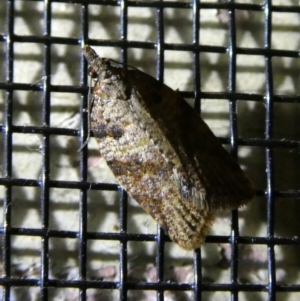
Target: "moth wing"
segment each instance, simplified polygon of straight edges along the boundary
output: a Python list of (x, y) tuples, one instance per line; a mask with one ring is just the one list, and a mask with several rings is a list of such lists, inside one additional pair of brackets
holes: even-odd
[[(161, 151), (153, 142), (152, 138), (148, 134), (150, 129), (146, 130), (133, 109), (127, 99), (117, 99), (113, 93), (118, 85), (114, 83), (109, 83), (105, 94), (96, 84), (93, 90), (93, 104), (91, 114), (91, 127), (98, 142), (100, 153), (104, 157), (119, 183), (143, 208), (147, 212), (161, 225), (173, 241), (186, 250), (191, 250), (197, 248), (202, 244), (214, 218), (214, 212), (200, 208), (196, 204), (183, 201), (172, 166), (166, 161)], [(136, 91), (132, 96), (137, 97)]]
[[(150, 76), (138, 70), (129, 70), (126, 75), (132, 89), (131, 93), (136, 96), (130, 100), (136, 113), (156, 144), (170, 164), (174, 164), (174, 170), (184, 198), (197, 204), (202, 208), (207, 207), (212, 210), (219, 209), (229, 209), (236, 208), (249, 202), (254, 197), (254, 189), (251, 182), (237, 163), (222, 146), (218, 140), (206, 124), (178, 93)], [(170, 147), (177, 154), (177, 160), (169, 151)]]

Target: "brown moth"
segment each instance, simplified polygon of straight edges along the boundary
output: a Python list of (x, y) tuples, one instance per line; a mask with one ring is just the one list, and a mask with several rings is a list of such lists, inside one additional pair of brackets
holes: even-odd
[(168, 234), (170, 238), (182, 248), (188, 250), (196, 249), (202, 244), (215, 216), (216, 211), (222, 209), (234, 209), (249, 202), (254, 197), (254, 189), (250, 181), (233, 158), (224, 149), (206, 124), (178, 93), (145, 73), (136, 69), (128, 69), (123, 66), (112, 64), (111, 60), (98, 57), (97, 53), (89, 46), (85, 45), (83, 49), (83, 53), (89, 64), (90, 75), (94, 81), (90, 97), (89, 111), (91, 128), (98, 142), (101, 154), (107, 162), (121, 186), (149, 213)]

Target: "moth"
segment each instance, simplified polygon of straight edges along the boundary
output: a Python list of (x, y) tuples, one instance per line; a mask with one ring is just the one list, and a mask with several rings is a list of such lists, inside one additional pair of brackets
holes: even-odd
[(207, 125), (177, 92), (143, 72), (133, 68), (127, 68), (121, 64), (113, 63), (111, 59), (100, 58), (90, 46), (84, 45), (83, 53), (89, 64), (89, 74), (94, 82), (91, 91), (88, 112), (90, 116), (90, 126), (98, 143), (100, 152), (120, 184), (165, 231), (174, 242), (184, 249), (191, 250), (198, 248), (202, 244), (218, 210), (234, 209), (249, 202), (254, 197), (254, 189), (251, 182), (236, 162), (222, 146)]

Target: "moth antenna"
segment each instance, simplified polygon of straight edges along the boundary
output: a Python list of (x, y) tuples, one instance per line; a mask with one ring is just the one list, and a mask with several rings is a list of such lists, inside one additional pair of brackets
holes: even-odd
[(115, 60), (110, 58), (109, 61), (110, 61), (114, 63), (120, 65), (124, 67), (128, 67), (126, 68), (130, 67), (128, 68), (133, 69), (140, 72), (141, 71), (137, 68), (131, 65), (122, 63), (123, 62), (119, 62)]
[[(83, 150), (83, 149), (87, 144), (90, 138), (91, 124), (91, 112), (92, 100), (92, 96), (91, 89), (88, 96), (88, 100), (87, 109), (84, 110), (87, 112), (87, 118), (88, 128), (87, 137), (85, 141), (81, 147), (79, 148), (77, 152), (79, 152)], [(90, 78), (90, 87), (92, 87), (92, 78)]]

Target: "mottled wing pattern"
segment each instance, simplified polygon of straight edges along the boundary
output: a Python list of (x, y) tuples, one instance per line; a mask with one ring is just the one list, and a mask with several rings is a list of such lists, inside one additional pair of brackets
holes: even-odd
[(172, 240), (185, 249), (191, 250), (200, 246), (214, 218), (216, 209), (235, 208), (247, 202), (253, 195), (253, 187), (238, 165), (222, 147), (207, 126), (179, 94), (139, 70), (126, 70), (121, 67), (112, 67), (108, 59), (101, 59), (89, 46), (85, 46), (84, 53), (90, 65), (95, 84), (92, 91), (91, 118), (91, 127), (98, 142), (100, 151), (122, 187), (164, 228)]
[[(130, 101), (135, 104), (134, 108), (147, 129), (148, 133), (153, 137), (164, 156), (174, 165), (174, 171), (178, 176), (183, 194), (203, 208), (207, 207), (212, 210), (236, 208), (250, 201), (254, 195), (254, 190), (251, 182), (234, 159), (228, 153), (222, 146), (206, 124), (200, 117), (177, 92), (162, 84), (150, 76), (138, 70), (130, 70), (126, 77), (133, 91), (131, 95)], [(164, 141), (167, 141), (172, 151), (164, 147)], [(177, 154), (178, 158), (174, 158), (174, 154)], [(155, 135), (159, 132), (159, 136)]]
[(132, 109), (129, 105), (127, 99), (123, 99), (111, 97), (110, 89), (115, 89), (114, 85), (118, 83), (113, 82), (105, 87), (100, 88), (101, 84), (96, 84), (93, 91), (93, 104), (91, 114), (91, 126), (99, 145), (100, 152), (113, 172), (121, 186), (163, 227), (173, 241), (177, 243), (184, 249), (194, 249), (200, 246), (203, 241), (214, 216), (214, 213), (200, 208), (196, 204), (183, 202), (178, 183), (173, 171), (173, 166), (166, 161), (159, 150), (141, 125), (139, 119), (132, 113)]

